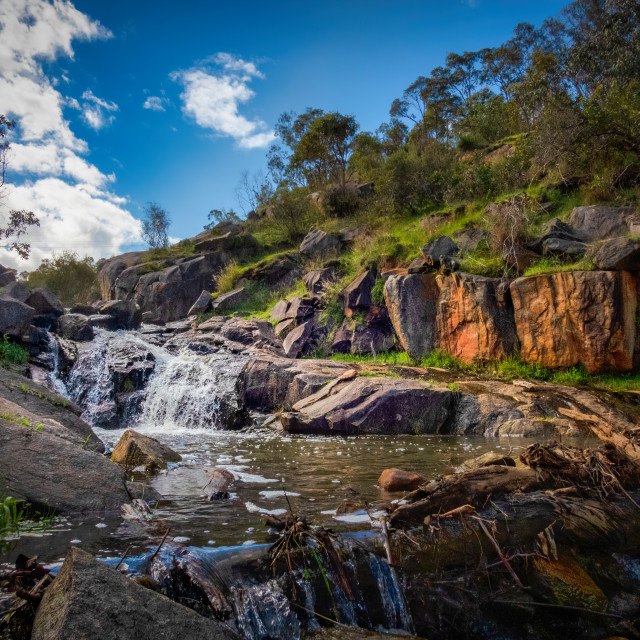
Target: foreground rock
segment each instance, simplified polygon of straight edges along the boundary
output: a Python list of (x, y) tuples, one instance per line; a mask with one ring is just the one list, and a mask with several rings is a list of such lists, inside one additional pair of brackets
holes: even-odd
[(549, 367), (570, 367), (581, 363), (592, 373), (611, 371), (628, 371), (632, 370), (635, 343), (637, 298), (635, 277), (627, 272), (594, 271), (590, 272), (569, 272), (516, 279), (510, 287), (514, 308), (515, 322), (523, 360), (536, 362)]
[(180, 638), (187, 638), (195, 640), (223, 640), (237, 637), (218, 622), (205, 618), (153, 591), (140, 586), (114, 569), (103, 564), (81, 549), (73, 548), (68, 554), (62, 567), (52, 585), (47, 588), (38, 609), (33, 628), (31, 640), (92, 640), (97, 638), (119, 640), (154, 640)]
[(27, 501), (33, 508), (56, 514), (83, 514), (95, 516), (118, 513), (123, 505), (129, 503), (131, 498), (126, 486), (127, 478), (123, 470), (100, 454), (83, 449), (56, 436), (38, 429), (39, 425), (33, 424), (25, 425), (22, 421), (15, 423), (0, 418), (0, 481), (10, 495)]
[(178, 462), (183, 459), (179, 454), (157, 440), (129, 429), (124, 433), (111, 454), (111, 460), (127, 470), (133, 469), (140, 466), (144, 466), (148, 472), (167, 468), (167, 462)]

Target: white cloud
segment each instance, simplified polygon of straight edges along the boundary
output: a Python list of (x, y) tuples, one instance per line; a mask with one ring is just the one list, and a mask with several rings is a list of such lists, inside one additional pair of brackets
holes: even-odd
[(83, 103), (81, 107), (83, 120), (96, 131), (112, 123), (116, 116), (107, 114), (118, 111), (118, 106), (116, 103), (107, 101), (97, 97), (89, 89), (82, 94)]
[(157, 111), (165, 111), (164, 105), (169, 102), (166, 98), (155, 96), (150, 96), (146, 98), (142, 108)]
[(219, 135), (234, 138), (237, 142), (239, 147), (249, 149), (266, 146), (276, 138), (272, 130), (268, 130), (266, 123), (257, 119), (249, 119), (239, 113), (239, 106), (249, 101), (256, 93), (247, 85), (253, 77), (264, 78), (253, 62), (247, 62), (228, 53), (218, 53), (195, 67), (187, 70), (174, 72), (171, 77), (182, 84), (184, 88), (181, 98), (183, 102), (183, 111), (187, 116), (192, 117), (199, 126), (210, 130)]
[(91, 255), (96, 258), (113, 255), (120, 252), (122, 245), (139, 241), (142, 224), (123, 208), (121, 199), (87, 185), (69, 183), (57, 178), (44, 178), (12, 188), (7, 198), (7, 206), (13, 209), (26, 209), (36, 212), (40, 220), (40, 227), (30, 231), (27, 239), (31, 246), (31, 256), (26, 263), (13, 252), (0, 248), (0, 263), (20, 270), (36, 268), (43, 258), (50, 256), (52, 252), (60, 253), (65, 249), (76, 251), (80, 256)]
[[(75, 135), (64, 115), (64, 108), (80, 110), (88, 124), (98, 129), (112, 121), (117, 105), (85, 91), (80, 100), (61, 94), (43, 70), (42, 61), (64, 57), (73, 58), (72, 41), (112, 37), (110, 32), (78, 10), (67, 0), (0, 0), (0, 112), (14, 118), (18, 125), (12, 141), (5, 198), (0, 203), (0, 220), (11, 208), (32, 210), (40, 219), (40, 229), (31, 229), (26, 240), (32, 244), (32, 256), (26, 264), (14, 254), (0, 248), (0, 263), (20, 269), (36, 267), (50, 252), (49, 247), (59, 250), (68, 247), (99, 258), (119, 251), (122, 245), (140, 239), (140, 224), (126, 209), (127, 201), (108, 190), (116, 176), (106, 174), (82, 156), (89, 151), (87, 143)], [(22, 174), (23, 182), (16, 180)]]

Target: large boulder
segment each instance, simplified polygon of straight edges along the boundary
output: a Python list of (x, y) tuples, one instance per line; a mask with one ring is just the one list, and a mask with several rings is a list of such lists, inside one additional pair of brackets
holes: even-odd
[(111, 455), (111, 460), (127, 470), (133, 469), (143, 465), (147, 471), (154, 471), (160, 469), (167, 469), (167, 462), (178, 462), (183, 459), (180, 455), (154, 438), (145, 435), (130, 429), (124, 432)]
[(328, 383), (353, 370), (348, 364), (326, 360), (307, 359), (295, 360), (273, 356), (261, 355), (261, 357), (253, 359), (246, 363), (236, 383), (236, 390), (242, 402), (250, 409), (267, 412), (282, 408), (289, 409), (297, 402), (315, 393)]
[(58, 332), (63, 338), (74, 341), (91, 341), (94, 337), (94, 330), (90, 324), (87, 316), (79, 314), (66, 314), (60, 317), (58, 324)]
[(436, 319), (439, 291), (435, 275), (429, 274), (410, 274), (405, 276), (397, 276), (389, 278), (385, 284), (384, 295), (387, 309), (396, 334), (404, 350), (413, 358), (420, 359), (426, 354), (436, 349), (437, 342)]
[(115, 291), (116, 282), (121, 274), (128, 268), (135, 265), (140, 264), (146, 252), (129, 252), (105, 260), (98, 272), (98, 279), (101, 291), (101, 296), (103, 300), (110, 300), (117, 297)]
[(524, 361), (534, 361), (549, 367), (570, 367), (581, 363), (592, 373), (608, 371), (628, 371), (632, 369), (636, 328), (636, 310), (637, 306), (636, 279), (629, 272), (592, 271), (588, 272), (567, 272), (516, 279), (511, 286), (516, 328), (521, 348), (521, 356)]
[(421, 434), (439, 433), (445, 426), (454, 400), (454, 393), (446, 389), (434, 388), (422, 381), (367, 377), (354, 379), (335, 393), (326, 396), (322, 390), (316, 393), (317, 401), (309, 397), (294, 406), (292, 411), (283, 413), (280, 417), (284, 430), (290, 433), (300, 433), (333, 435), (378, 434), (406, 433)]
[(249, 295), (243, 287), (236, 289), (218, 296), (212, 301), (211, 307), (214, 312), (221, 312), (230, 310), (236, 308), (249, 300)]
[(64, 314), (64, 306), (60, 300), (53, 293), (46, 289), (38, 288), (31, 291), (29, 296), (26, 301), (26, 304), (34, 308), (37, 314), (41, 314), (54, 315), (58, 316)]
[(204, 289), (189, 310), (187, 314), (188, 316), (201, 314), (205, 313), (209, 310), (211, 306), (212, 300), (211, 292)]
[(27, 332), (36, 313), (34, 308), (18, 300), (0, 294), (0, 335), (5, 334), (15, 338), (19, 338)]
[(4, 287), (16, 281), (16, 270), (12, 269), (0, 265), (0, 287)]
[(346, 316), (351, 317), (355, 314), (368, 310), (372, 304), (372, 290), (376, 281), (376, 275), (374, 271), (369, 270), (362, 273), (358, 276), (346, 287), (340, 292), (339, 296)]
[(327, 286), (338, 279), (339, 276), (337, 270), (331, 267), (308, 271), (303, 277), (303, 281), (309, 293), (316, 295), (322, 294)]
[(422, 247), (421, 250), (427, 264), (435, 268), (439, 268), (440, 264), (442, 258), (455, 257), (459, 252), (459, 248), (453, 240), (447, 236), (441, 236), (430, 243)]
[(475, 251), (483, 241), (487, 240), (489, 236), (488, 232), (486, 230), (479, 228), (469, 228), (460, 230), (453, 233), (453, 239), (462, 253), (469, 253)]
[(439, 295), (437, 306), (436, 322), (439, 348), (465, 362), (493, 361), (506, 358), (513, 353), (516, 345), (516, 334), (510, 297), (507, 290), (498, 279), (460, 273), (449, 276), (436, 276)]
[(583, 257), (587, 251), (587, 245), (582, 242), (570, 239), (554, 237), (546, 237), (541, 243), (543, 255), (557, 257), (567, 261), (577, 260)]
[(0, 418), (0, 481), (12, 496), (25, 500), (35, 508), (59, 514), (82, 514), (95, 516), (118, 513), (123, 505), (131, 501), (126, 485), (127, 477), (122, 469), (98, 453), (84, 449), (57, 436), (38, 429), (39, 425), (10, 421)]
[(74, 547), (69, 552), (55, 580), (45, 591), (34, 621), (31, 640), (93, 640), (98, 638), (106, 640), (156, 640), (182, 638), (193, 640), (225, 640), (237, 637), (220, 623), (212, 619), (206, 618), (154, 591), (139, 585), (119, 571), (100, 562), (84, 550)]
[(302, 242), (299, 249), (302, 254), (309, 257), (320, 255), (332, 251), (337, 251), (341, 249), (342, 244), (338, 238), (319, 229), (312, 229), (305, 237)]
[(503, 290), (500, 280), (462, 273), (447, 276), (428, 274), (414, 274), (389, 278), (385, 286), (385, 299), (393, 327), (400, 342), (409, 355), (417, 359), (436, 349), (442, 349), (466, 362), (487, 361), (504, 358), (514, 351), (516, 340), (510, 299), (507, 291)]
[(637, 217), (635, 208), (628, 206), (619, 207), (611, 206), (583, 206), (574, 208), (569, 219), (569, 224), (581, 234), (586, 241), (602, 240), (608, 238), (624, 236), (629, 233), (631, 224), (636, 221)]
[(309, 352), (313, 347), (314, 339), (315, 323), (311, 320), (301, 324), (288, 333), (283, 342), (283, 347), (286, 355), (291, 358), (296, 358), (301, 354)]
[(302, 273), (299, 265), (299, 254), (295, 253), (286, 253), (262, 260), (255, 265), (249, 268), (243, 272), (242, 278), (251, 281), (261, 282), (270, 287), (281, 287), (290, 286), (301, 277)]
[(139, 306), (133, 300), (112, 300), (101, 305), (98, 309), (99, 315), (109, 315), (112, 319), (109, 324), (109, 328), (115, 330), (129, 330), (139, 328), (142, 314)]
[(240, 234), (229, 231), (219, 236), (207, 238), (195, 244), (194, 250), (199, 253), (206, 252), (230, 252), (241, 249), (255, 251), (259, 249), (259, 244), (253, 236), (249, 234)]
[(16, 299), (22, 302), (26, 302), (30, 294), (29, 288), (23, 283), (14, 281), (2, 287), (2, 295)]
[(609, 239), (599, 244), (594, 250), (592, 259), (597, 268), (603, 270), (615, 270), (640, 271), (640, 241), (622, 237)]

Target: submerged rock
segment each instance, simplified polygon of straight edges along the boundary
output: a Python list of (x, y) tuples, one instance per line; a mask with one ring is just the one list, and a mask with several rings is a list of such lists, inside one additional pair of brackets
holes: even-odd
[(145, 466), (147, 471), (153, 471), (167, 468), (167, 462), (178, 462), (183, 459), (180, 455), (154, 438), (149, 437), (130, 429), (124, 433), (111, 454), (111, 460), (128, 470), (141, 466)]
[(81, 549), (72, 548), (52, 585), (47, 588), (38, 609), (33, 628), (31, 640), (92, 640), (97, 638), (119, 640), (153, 640), (187, 638), (191, 640), (223, 640), (237, 637), (216, 621), (205, 618), (160, 594), (139, 585), (116, 570), (103, 564)]

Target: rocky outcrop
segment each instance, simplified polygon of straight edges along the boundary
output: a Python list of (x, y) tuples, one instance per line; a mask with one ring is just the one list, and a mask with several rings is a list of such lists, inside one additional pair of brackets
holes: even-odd
[(89, 323), (87, 316), (79, 314), (65, 314), (60, 319), (58, 325), (58, 331), (61, 336), (66, 339), (76, 341), (91, 341), (94, 337), (94, 333), (93, 329)]
[(213, 312), (221, 312), (230, 310), (236, 308), (249, 300), (249, 296), (244, 288), (239, 288), (218, 296), (212, 301), (211, 305)]
[(437, 305), (436, 321), (437, 343), (439, 348), (465, 362), (493, 361), (502, 359), (512, 354), (516, 345), (516, 333), (509, 293), (499, 279), (457, 273), (450, 276), (440, 276), (436, 278), (439, 295), (438, 300), (425, 302)]
[(300, 253), (306, 256), (311, 257), (334, 251), (340, 250), (342, 244), (338, 238), (319, 229), (312, 229), (304, 238), (300, 246)]
[(188, 316), (201, 314), (205, 313), (210, 309), (212, 301), (212, 297), (211, 292), (204, 289), (190, 308), (187, 313)]
[(515, 329), (508, 291), (502, 289), (500, 280), (461, 273), (446, 276), (429, 274), (412, 274), (390, 278), (385, 285), (385, 300), (394, 329), (404, 349), (413, 357), (419, 359), (433, 350), (441, 349), (467, 362), (486, 361), (500, 359), (512, 353), (515, 347)]
[(372, 290), (375, 284), (376, 278), (376, 273), (370, 270), (362, 273), (358, 276), (346, 287), (340, 292), (339, 297), (343, 307), (344, 312), (347, 317), (351, 317), (355, 314), (368, 310), (372, 303)]
[(237, 637), (219, 622), (206, 618), (154, 591), (139, 585), (116, 569), (106, 566), (81, 549), (74, 547), (69, 552), (55, 580), (45, 591), (33, 625), (32, 640), (92, 640), (96, 638), (127, 640), (159, 640), (163, 638), (188, 638), (192, 640), (230, 640)]
[(238, 379), (236, 387), (241, 401), (249, 408), (261, 411), (272, 411), (291, 408), (296, 402), (311, 395), (333, 380), (353, 369), (346, 364), (327, 360), (295, 360), (265, 355), (249, 361), (244, 367)]
[(597, 268), (603, 270), (617, 270), (640, 271), (640, 242), (624, 237), (620, 237), (607, 240), (597, 245), (594, 249), (592, 259)]
[(174, 257), (142, 263), (144, 259), (150, 257), (145, 253), (125, 254), (106, 261), (100, 269), (99, 276), (103, 300), (121, 299), (136, 302), (143, 313), (152, 313), (151, 321), (163, 323), (185, 317), (189, 309), (202, 291), (212, 288), (214, 277), (234, 258), (240, 260), (256, 254), (259, 250), (259, 245), (253, 236), (238, 234), (238, 228), (221, 228), (216, 230), (222, 234), (215, 237), (208, 231), (194, 238), (196, 250), (206, 252), (194, 257)]
[(43, 314), (57, 316), (64, 314), (64, 307), (61, 301), (51, 292), (46, 289), (37, 288), (31, 291), (25, 303), (35, 309), (37, 314), (41, 315)]
[(331, 267), (308, 271), (303, 277), (303, 281), (309, 293), (313, 295), (318, 295), (322, 294), (327, 286), (339, 278), (338, 271)]
[(127, 470), (131, 470), (143, 465), (148, 472), (167, 468), (167, 462), (178, 462), (183, 459), (180, 455), (154, 438), (149, 437), (130, 429), (125, 431), (111, 454), (111, 460)]
[(4, 287), (16, 281), (16, 270), (12, 269), (0, 265), (0, 287)]
[(637, 221), (636, 211), (634, 207), (594, 206), (582, 206), (574, 208), (569, 219), (569, 224), (575, 229), (582, 234), (586, 241), (602, 240), (608, 238), (624, 236), (629, 233), (631, 224)]
[(510, 286), (515, 315), (515, 323), (523, 360), (536, 362), (549, 367), (570, 367), (581, 363), (592, 373), (615, 370), (628, 371), (632, 369), (636, 329), (636, 311), (637, 307), (636, 278), (628, 272), (593, 271), (589, 272), (568, 272), (517, 279)]
[(448, 421), (455, 395), (447, 389), (437, 388), (420, 381), (385, 378), (356, 378), (326, 397), (321, 390), (317, 392), (317, 402), (312, 395), (292, 406), (292, 410), (281, 414), (280, 419), (285, 431), (291, 433), (309, 433), (330, 435), (383, 434), (406, 433), (438, 433)]
[(12, 282), (2, 287), (2, 291), (0, 293), (4, 296), (8, 297), (13, 298), (22, 302), (26, 302), (30, 294), (29, 288), (24, 284), (20, 282)]
[(36, 313), (34, 309), (28, 305), (13, 298), (2, 295), (0, 295), (0, 335), (5, 334), (14, 338), (19, 338), (27, 332)]

